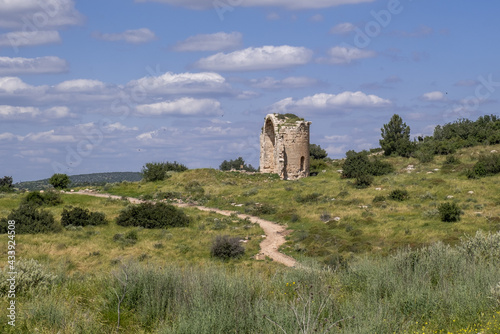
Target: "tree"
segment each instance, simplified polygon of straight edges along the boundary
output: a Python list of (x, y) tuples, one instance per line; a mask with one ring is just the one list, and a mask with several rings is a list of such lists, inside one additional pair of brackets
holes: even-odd
[(3, 178), (0, 178), (0, 192), (9, 192), (13, 190), (13, 184), (12, 186), (13, 180), (13, 178), (8, 176), (4, 176)]
[(312, 144), (311, 143), (309, 147), (310, 151), (310, 157), (318, 160), (326, 158), (328, 154), (327, 153), (325, 150), (320, 147), (320, 145)]
[(257, 170), (250, 164), (247, 165), (242, 157), (238, 157), (237, 159), (228, 161), (224, 160), (219, 167), (220, 170), (225, 171), (229, 171), (233, 169), (238, 170), (244, 170), (250, 172), (254, 172)]
[(165, 163), (161, 162), (152, 162), (150, 163), (146, 163), (143, 167), (141, 171), (143, 178), (146, 182), (162, 181), (167, 178), (167, 167)]
[(392, 155), (393, 154), (405, 157), (409, 157), (414, 150), (414, 146), (410, 139), (410, 127), (405, 124), (400, 116), (396, 114), (394, 114), (388, 124), (384, 124), (381, 130), (381, 134), (382, 138), (379, 142), (386, 156)]
[(65, 174), (54, 174), (49, 180), (49, 182), (54, 188), (59, 189), (63, 189), (67, 188), (71, 181), (70, 181), (69, 177)]

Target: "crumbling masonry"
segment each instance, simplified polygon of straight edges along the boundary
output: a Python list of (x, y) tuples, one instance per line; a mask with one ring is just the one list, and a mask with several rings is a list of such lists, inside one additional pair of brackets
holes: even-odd
[(311, 122), (306, 121), (292, 114), (267, 114), (260, 138), (260, 171), (263, 173), (275, 173), (279, 174), (280, 178), (286, 180), (292, 180), (309, 176), (309, 154), (310, 126)]

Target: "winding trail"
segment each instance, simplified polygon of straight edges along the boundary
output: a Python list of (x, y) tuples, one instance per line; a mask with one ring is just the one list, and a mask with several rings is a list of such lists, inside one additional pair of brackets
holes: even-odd
[[(296, 267), (296, 260), (289, 256), (278, 251), (279, 247), (286, 242), (285, 237), (288, 233), (285, 227), (274, 222), (262, 219), (258, 217), (248, 215), (239, 213), (236, 211), (224, 210), (184, 203), (169, 203), (179, 207), (184, 207), (197, 208), (198, 210), (205, 211), (214, 212), (222, 215), (229, 216), (232, 214), (237, 214), (237, 217), (241, 219), (249, 219), (252, 223), (259, 224), (262, 229), (264, 230), (266, 237), (260, 244), (261, 252), (257, 257), (260, 255), (264, 255), (269, 257), (275, 261), (283, 264), (289, 267)], [(74, 194), (85, 195), (104, 198), (121, 199), (124, 197), (114, 195), (97, 193), (93, 192), (80, 190), (79, 192), (66, 192), (66, 194)], [(145, 203), (146, 201), (131, 197), (125, 197), (129, 202), (135, 204)]]

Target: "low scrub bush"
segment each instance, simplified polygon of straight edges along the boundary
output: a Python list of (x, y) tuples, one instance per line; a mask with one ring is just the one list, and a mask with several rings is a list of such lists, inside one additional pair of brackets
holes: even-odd
[(355, 184), (357, 188), (361, 188), (360, 189), (369, 187), (373, 182), (374, 179), (372, 175), (368, 174), (364, 174), (356, 177)]
[(395, 189), (389, 194), (389, 198), (396, 201), (404, 201), (408, 199), (409, 199), (409, 192), (403, 189)]
[[(16, 294), (22, 295), (33, 289), (45, 290), (51, 287), (56, 280), (58, 276), (51, 273), (42, 265), (37, 261), (33, 259), (26, 260), (22, 259), (18, 259), (15, 264), (17, 274), (15, 282), (16, 288)], [(9, 266), (5, 266), (0, 272), (0, 296), (5, 296), (8, 294), (10, 283), (7, 279), (11, 278)]]
[(63, 202), (59, 193), (52, 191), (41, 193), (37, 191), (29, 192), (23, 200), (22, 203), (28, 204), (32, 206), (55, 206), (59, 204), (64, 203)]
[(321, 194), (316, 192), (311, 194), (301, 195), (299, 193), (295, 199), (298, 203), (302, 203), (317, 202), (321, 198)]
[(493, 175), (500, 173), (500, 154), (490, 154), (488, 155), (484, 155), (480, 156), (477, 162), (474, 166), (472, 170), (474, 175), (478, 177), (481, 177)]
[(217, 236), (212, 245), (211, 250), (211, 256), (219, 258), (225, 260), (232, 258), (239, 258), (244, 254), (245, 250), (240, 243), (240, 239), (236, 237), (230, 237), (225, 235), (223, 236)]
[(461, 212), (461, 210), (459, 206), (455, 203), (446, 202), (446, 203), (441, 204), (438, 208), (439, 214), (442, 222), (455, 222), (460, 220)]
[(364, 151), (358, 153), (354, 151), (348, 151), (346, 154), (347, 157), (342, 167), (343, 168), (342, 175), (343, 178), (357, 178), (363, 175), (379, 176), (388, 174), (394, 171), (394, 169), (392, 165), (377, 158), (371, 160), (368, 156), (368, 152)]
[(473, 236), (467, 236), (461, 239), (461, 243), (457, 248), (463, 255), (472, 260), (477, 261), (483, 261), (496, 263), (500, 263), (500, 232), (492, 233), (488, 232), (487, 234), (480, 230)]
[(58, 232), (62, 230), (61, 225), (55, 221), (54, 216), (50, 212), (42, 210), (30, 205), (22, 204), (16, 209), (12, 210), (10, 214), (7, 217), (0, 220), (0, 233), (7, 233), (8, 221), (15, 221), (16, 230), (16, 234), (31, 234), (53, 232)]
[(104, 225), (108, 223), (104, 214), (100, 212), (91, 212), (87, 209), (83, 209), (78, 207), (68, 209), (70, 210), (64, 209), (61, 216), (61, 223), (63, 226), (74, 225), (72, 226)]
[(180, 210), (171, 205), (163, 203), (142, 203), (142, 204), (130, 206), (121, 211), (116, 220), (116, 224), (123, 226), (140, 226), (146, 228), (158, 228), (179, 227), (188, 226), (191, 220)]

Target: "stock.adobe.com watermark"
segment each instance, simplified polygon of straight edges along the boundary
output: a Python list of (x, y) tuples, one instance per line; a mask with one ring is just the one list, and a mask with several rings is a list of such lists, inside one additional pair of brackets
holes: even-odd
[(16, 267), (16, 253), (15, 226), (16, 222), (13, 220), (8, 220), (8, 230), (7, 234), (8, 242), (8, 248), (7, 252), (8, 256), (7, 260), (8, 262), (8, 273), (7, 271), (8, 279), (7, 277), (8, 286), (7, 297), (9, 301), (7, 309), (7, 320), (9, 325), (15, 327), (16, 315), (16, 280), (17, 276)]

